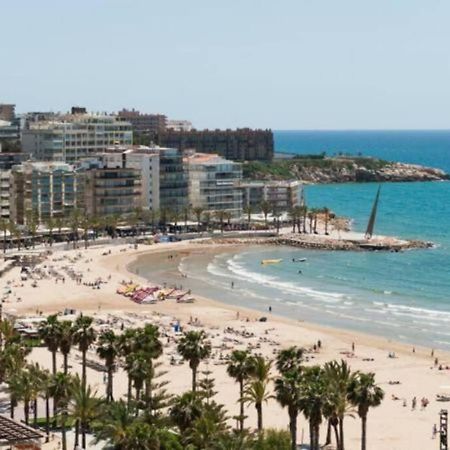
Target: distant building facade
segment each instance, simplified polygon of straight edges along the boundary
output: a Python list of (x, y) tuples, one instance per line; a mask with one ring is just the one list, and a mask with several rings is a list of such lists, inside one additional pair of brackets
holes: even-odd
[(15, 104), (0, 104), (0, 120), (6, 121), (9, 122), (13, 122), (16, 116), (15, 115)]
[(166, 127), (166, 129), (181, 132), (188, 132), (192, 130), (193, 128), (192, 122), (185, 120), (167, 120)]
[(158, 144), (165, 147), (177, 148), (181, 150), (194, 149), (198, 152), (203, 153), (215, 153), (227, 159), (236, 161), (255, 160), (268, 161), (272, 160), (274, 151), (274, 145), (273, 134), (271, 130), (236, 129), (238, 130), (201, 130), (181, 131), (167, 130), (158, 134), (157, 139)]
[(133, 131), (136, 135), (154, 135), (166, 129), (167, 117), (162, 114), (152, 114), (142, 113), (136, 110), (132, 109), (132, 110), (123, 109), (118, 112), (118, 117), (121, 119), (131, 123)]
[(292, 181), (257, 181), (241, 182), (239, 187), (242, 192), (244, 207), (250, 206), (255, 212), (259, 211), (262, 202), (265, 201), (269, 202), (277, 211), (282, 212), (288, 211), (300, 204), (300, 196), (299, 192), (301, 184), (298, 180)]
[(55, 121), (40, 121), (29, 123), (28, 128), (22, 131), (22, 147), (24, 152), (31, 154), (34, 159), (41, 161), (60, 161), (73, 164), (82, 159), (102, 151), (113, 145), (131, 145), (133, 138), (131, 124), (114, 116), (100, 116), (87, 114), (59, 116)]
[(233, 162), (214, 154), (208, 154), (194, 153), (184, 158), (185, 166), (187, 170), (189, 187), (189, 202), (192, 207), (199, 207), (203, 208), (205, 212), (211, 213), (221, 211), (229, 213), (232, 218), (240, 218), (242, 214), (242, 192), (237, 185), (242, 179), (242, 167), (240, 163)]
[(62, 162), (34, 162), (28, 161), (12, 167), (10, 182), (10, 219), (19, 224), (27, 224), (28, 214), (32, 213), (41, 224), (50, 218), (67, 217), (76, 208), (82, 208), (80, 192), (81, 188), (73, 166)]
[(140, 170), (127, 168), (123, 167), (120, 161), (122, 156), (119, 152), (115, 155), (105, 154), (86, 159), (80, 162), (78, 170), (78, 175), (84, 182), (84, 208), (86, 215), (98, 217), (112, 215), (127, 215), (133, 213), (135, 209), (141, 207), (141, 191)]

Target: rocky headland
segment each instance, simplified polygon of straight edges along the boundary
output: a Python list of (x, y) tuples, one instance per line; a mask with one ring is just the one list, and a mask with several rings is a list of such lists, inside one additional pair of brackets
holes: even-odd
[(369, 157), (329, 157), (319, 155), (315, 156), (299, 156), (283, 159), (276, 159), (269, 163), (257, 162), (249, 162), (244, 165), (244, 178), (258, 180), (279, 180), (296, 179), (305, 183), (316, 184), (358, 182), (413, 182), (450, 180), (450, 176), (442, 170), (423, 166), (396, 162), (391, 162)]

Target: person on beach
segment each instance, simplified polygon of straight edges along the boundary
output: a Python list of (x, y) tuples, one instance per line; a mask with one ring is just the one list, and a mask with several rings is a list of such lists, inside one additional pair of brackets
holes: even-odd
[(355, 344), (356, 343), (352, 342), (352, 352), (356, 351), (355, 350)]
[(269, 312), (272, 312), (272, 308), (273, 307), (269, 306)]
[(233, 290), (234, 286), (234, 281), (232, 281), (231, 283), (231, 287)]
[(416, 409), (416, 405), (417, 401), (416, 397), (413, 397), (412, 402), (412, 410), (415, 410)]

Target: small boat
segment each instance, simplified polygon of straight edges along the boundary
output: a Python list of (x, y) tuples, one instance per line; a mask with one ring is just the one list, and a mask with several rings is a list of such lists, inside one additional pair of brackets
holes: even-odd
[(281, 259), (265, 259), (261, 261), (261, 264), (264, 265), (273, 264), (277, 264), (281, 262), (283, 260)]
[(307, 261), (307, 258), (294, 258), (293, 257), (292, 262), (303, 262)]

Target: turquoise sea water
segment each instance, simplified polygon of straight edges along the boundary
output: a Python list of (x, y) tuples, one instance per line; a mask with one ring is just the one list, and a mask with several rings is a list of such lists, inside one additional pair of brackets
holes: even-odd
[[(180, 263), (180, 270), (188, 274), (187, 284), (198, 292), (231, 303), (267, 311), (269, 304), (279, 314), (324, 325), (369, 333), (396, 340), (450, 350), (450, 182), (383, 184), (375, 233), (432, 241), (437, 245), (434, 249), (407, 251), (402, 253), (305, 251), (291, 248), (256, 248), (242, 253), (229, 253), (213, 256), (203, 255), (187, 258)], [(391, 160), (399, 160), (435, 166), (450, 172), (450, 132), (276, 132), (277, 150), (301, 153), (326, 151), (330, 154), (341, 151), (368, 154)], [(364, 231), (377, 188), (376, 184), (342, 184), (335, 185), (310, 186), (305, 189), (309, 206), (327, 206), (337, 213), (354, 219), (353, 228)], [(279, 265), (262, 266), (259, 261), (266, 258), (282, 258)], [(306, 263), (292, 263), (294, 257), (307, 257)]]

